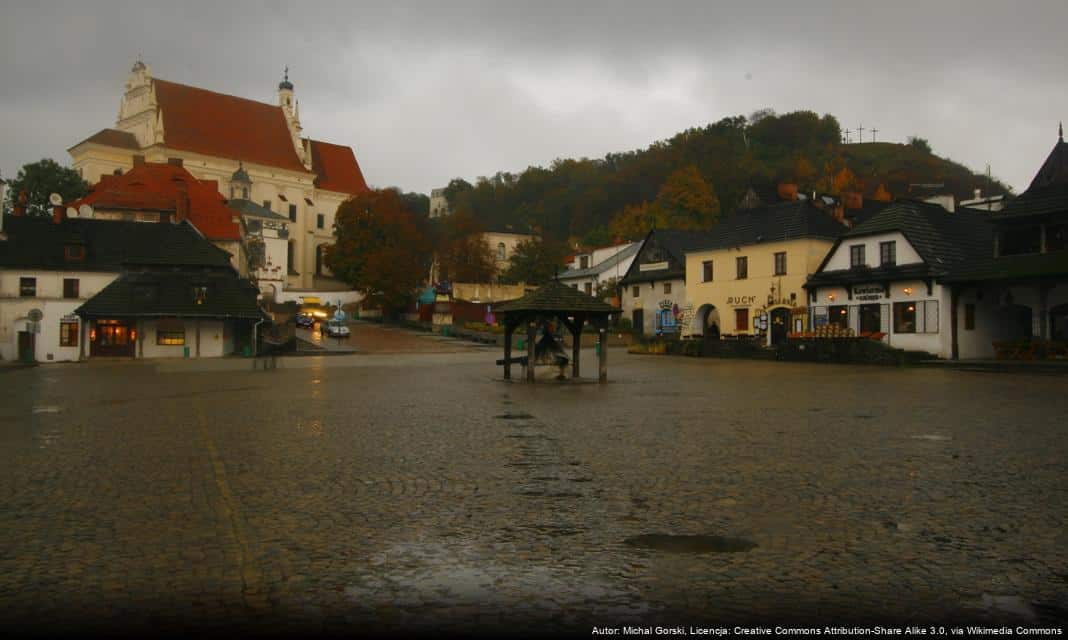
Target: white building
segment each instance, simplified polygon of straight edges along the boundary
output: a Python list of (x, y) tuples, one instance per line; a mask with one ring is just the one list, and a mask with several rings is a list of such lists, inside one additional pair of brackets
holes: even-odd
[[(948, 280), (956, 271), (988, 258), (993, 245), (988, 215), (965, 209), (951, 212), (936, 204), (916, 201), (898, 201), (838, 239), (818, 269), (807, 281), (811, 329), (830, 324), (850, 329), (858, 336), (875, 335), (892, 347), (930, 353), (942, 358), (953, 358), (954, 298)], [(989, 318), (986, 310), (973, 308), (957, 310), (968, 314), (971, 321), (963, 323), (960, 357), (970, 358), (993, 356), (991, 343), (1003, 328)]]
[(593, 296), (602, 283), (618, 283), (627, 272), (641, 246), (640, 242), (630, 243), (596, 249), (591, 252), (577, 254), (566, 270), (558, 275), (558, 279), (564, 283)]

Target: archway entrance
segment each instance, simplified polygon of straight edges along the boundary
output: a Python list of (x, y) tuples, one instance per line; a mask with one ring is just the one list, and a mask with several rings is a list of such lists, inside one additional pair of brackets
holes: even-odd
[(769, 328), (771, 345), (774, 346), (785, 343), (787, 339), (787, 335), (790, 330), (790, 323), (791, 313), (789, 308), (785, 307), (780, 307), (771, 310), (769, 316)]
[(721, 328), (719, 312), (714, 305), (709, 304), (705, 304), (698, 309), (694, 317), (693, 333), (701, 335), (707, 339), (719, 339)]

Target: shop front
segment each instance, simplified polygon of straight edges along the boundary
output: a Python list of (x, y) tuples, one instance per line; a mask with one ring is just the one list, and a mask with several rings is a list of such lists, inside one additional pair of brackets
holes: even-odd
[(97, 319), (89, 322), (89, 341), (91, 357), (134, 357), (137, 334), (135, 321), (123, 319)]

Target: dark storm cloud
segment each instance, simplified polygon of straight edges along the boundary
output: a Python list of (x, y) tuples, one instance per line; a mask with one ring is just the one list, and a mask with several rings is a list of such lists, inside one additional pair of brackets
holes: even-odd
[(140, 51), (158, 77), (270, 102), (283, 67), (290, 64), (307, 135), (354, 146), (369, 182), (425, 192), (457, 175), (468, 178), (545, 163), (557, 157), (592, 156), (641, 147), (686, 128), (770, 106), (780, 112), (804, 108), (837, 115), (845, 127), (878, 127), (880, 140), (902, 141), (911, 134), (929, 138), (935, 151), (981, 171), (989, 161), (994, 172), (1021, 191), (1055, 140), (1056, 124), (1068, 111), (1062, 68), (1068, 49), (1062, 36), (1068, 13), (1064, 2), (990, 3), (973, 2), (815, 3), (624, 3), (618, 2), (436, 3), (142, 3), (5, 3), (0, 14), (0, 168), (9, 177), (24, 163), (48, 156), (69, 162), (66, 148), (101, 128), (113, 125), (126, 72)]

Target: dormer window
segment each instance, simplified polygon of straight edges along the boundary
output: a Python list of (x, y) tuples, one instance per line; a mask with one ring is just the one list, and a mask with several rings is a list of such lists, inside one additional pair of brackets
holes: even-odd
[(83, 262), (85, 259), (85, 249), (84, 245), (78, 244), (68, 244), (64, 246), (64, 257), (67, 262)]
[(199, 305), (205, 304), (208, 291), (208, 287), (205, 285), (197, 285), (193, 287), (193, 298), (194, 304)]

